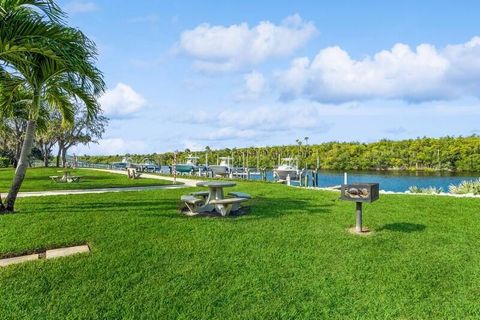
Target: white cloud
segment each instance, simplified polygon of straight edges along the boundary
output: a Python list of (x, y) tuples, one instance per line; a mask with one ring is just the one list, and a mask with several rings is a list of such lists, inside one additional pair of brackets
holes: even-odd
[(68, 13), (73, 14), (80, 13), (84, 13), (96, 11), (98, 10), (98, 7), (94, 2), (90, 1), (70, 1), (72, 2), (68, 2), (65, 6), (65, 9)]
[(383, 50), (370, 57), (359, 60), (352, 59), (347, 52), (339, 47), (330, 47), (322, 50), (311, 60), (305, 57), (294, 59), (289, 70), (278, 73), (279, 86), (284, 97), (304, 97), (323, 102), (340, 102), (369, 99), (399, 99), (416, 102), (434, 100), (452, 99), (471, 95), (480, 96), (480, 37), (476, 37), (465, 43), (457, 45), (450, 45), (440, 50), (429, 44), (421, 44), (413, 50), (406, 44), (395, 44), (391, 50)]
[(316, 103), (310, 103), (306, 102), (301, 104), (277, 104), (270, 106), (266, 106), (251, 108), (244, 108), (226, 109), (217, 113), (201, 111), (201, 110), (193, 114), (186, 120), (184, 116), (181, 121), (185, 121), (191, 124), (212, 124), (211, 128), (220, 125), (221, 129), (213, 131), (207, 135), (198, 137), (199, 139), (242, 138), (249, 138), (275, 132), (307, 129), (320, 132), (328, 130), (330, 125), (325, 122), (323, 112), (324, 107)]
[(191, 139), (187, 139), (183, 141), (184, 145), (184, 149), (188, 149), (192, 151), (193, 152), (199, 151), (203, 151), (205, 148), (206, 147), (196, 141), (190, 140)]
[(204, 135), (199, 138), (201, 140), (206, 140), (215, 141), (224, 140), (243, 139), (247, 139), (252, 138), (258, 135), (257, 131), (250, 129), (245, 130), (232, 127), (224, 127), (218, 129), (212, 130), (208, 133)]
[(124, 116), (136, 112), (146, 105), (146, 100), (130, 86), (123, 83), (118, 83), (114, 88), (106, 91), (104, 95), (100, 97), (99, 101), (103, 110), (107, 116)]
[(263, 21), (251, 28), (245, 23), (227, 26), (212, 26), (206, 23), (202, 24), (191, 30), (184, 31), (181, 35), (179, 43), (179, 50), (184, 53), (196, 59), (194, 65), (198, 70), (211, 72), (228, 71), (239, 69), (245, 66), (260, 64), (268, 58), (289, 55), (302, 46), (318, 32), (312, 22), (304, 22), (298, 14), (285, 18), (280, 25), (276, 25), (269, 21)]
[(73, 147), (71, 153), (74, 153), (78, 155), (88, 154), (91, 155), (122, 155), (128, 153), (134, 154), (137, 153), (144, 153), (147, 149), (147, 145), (141, 140), (125, 140), (122, 138), (108, 138), (100, 140), (98, 144), (81, 145)]
[(255, 71), (244, 75), (244, 80), (245, 82), (244, 87), (241, 91), (237, 96), (237, 100), (255, 100), (259, 98), (263, 94), (266, 89), (266, 80), (262, 73)]

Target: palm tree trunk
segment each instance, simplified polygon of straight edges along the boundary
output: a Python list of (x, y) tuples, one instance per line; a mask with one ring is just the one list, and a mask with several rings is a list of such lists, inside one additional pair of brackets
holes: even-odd
[(27, 124), (25, 137), (20, 155), (20, 157), (15, 173), (10, 190), (6, 198), (5, 203), (7, 212), (14, 212), (14, 205), (19, 191), (23, 181), (29, 164), (28, 159), (31, 153), (33, 144), (36, 127), (36, 121), (30, 120), (27, 123)]

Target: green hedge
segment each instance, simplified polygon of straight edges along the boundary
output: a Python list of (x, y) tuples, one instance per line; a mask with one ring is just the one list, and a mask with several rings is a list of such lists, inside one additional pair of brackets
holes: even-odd
[(9, 167), (10, 163), (10, 159), (6, 157), (0, 157), (0, 168), (4, 168)]

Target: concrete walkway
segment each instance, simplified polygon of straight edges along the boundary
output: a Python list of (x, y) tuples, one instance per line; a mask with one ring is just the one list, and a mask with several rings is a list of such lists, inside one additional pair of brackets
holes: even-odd
[[(170, 185), (150, 186), (128, 187), (103, 188), (91, 189), (56, 190), (49, 191), (21, 192), (17, 196), (21, 198), (26, 197), (53, 196), (62, 195), (89, 194), (96, 194), (116, 192), (136, 191), (155, 190), (176, 189), (190, 187), (195, 187), (197, 182), (201, 181), (181, 178), (177, 178), (176, 181), (182, 184)], [(146, 178), (170, 181), (173, 183), (173, 177), (166, 177), (152, 174), (142, 173), (141, 178)], [(93, 170), (125, 175), (128, 173), (126, 171), (99, 169), (87, 169), (89, 170)]]
[(175, 189), (184, 188), (188, 186), (182, 185), (166, 185), (164, 186), (155, 186), (133, 187), (123, 187), (109, 188), (87, 189), (60, 190), (48, 191), (26, 192), (20, 192), (17, 197), (27, 197), (50, 196), (62, 195), (85, 194), (95, 194), (116, 192), (137, 191), (154, 190), (171, 189)]
[[(177, 177), (176, 182), (178, 183), (182, 183), (186, 186), (193, 187), (195, 187), (197, 183), (203, 181), (203, 180), (190, 179), (182, 178)], [(173, 182), (175, 178), (168, 176), (161, 176), (153, 174), (146, 173), (142, 173), (141, 178), (159, 179)], [(118, 174), (127, 175), (127, 171), (117, 170), (100, 169), (96, 169), (84, 168), (88, 170), (93, 170), (112, 173)]]

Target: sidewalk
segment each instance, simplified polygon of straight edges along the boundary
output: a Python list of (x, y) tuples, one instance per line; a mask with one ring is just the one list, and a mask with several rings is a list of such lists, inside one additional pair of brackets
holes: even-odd
[[(141, 178), (147, 178), (165, 180), (173, 182), (175, 178), (168, 176), (162, 176), (151, 174), (146, 173), (142, 173)], [(195, 187), (197, 183), (202, 181), (204, 180), (188, 179), (176, 177), (176, 181), (182, 183), (186, 186), (193, 187)], [(94, 170), (112, 173), (119, 174), (127, 175), (126, 171), (115, 170), (103, 169), (98, 169), (84, 168), (90, 170)]]
[(52, 196), (61, 195), (89, 194), (111, 193), (114, 192), (139, 191), (151, 190), (174, 189), (184, 188), (189, 186), (181, 185), (166, 185), (162, 186), (155, 186), (133, 187), (122, 187), (110, 188), (88, 189), (61, 190), (49, 191), (25, 192), (20, 192), (17, 197), (21, 198), (26, 197)]
[[(84, 189), (62, 190), (27, 192), (21, 192), (17, 195), (21, 198), (26, 197), (52, 196), (61, 195), (90, 194), (96, 194), (116, 192), (139, 191), (151, 190), (176, 189), (190, 187), (195, 187), (197, 182), (201, 180), (196, 180), (177, 178), (176, 181), (182, 184), (174, 185), (151, 186), (129, 187), (101, 188), (95, 189)], [(146, 178), (170, 181), (173, 183), (174, 179), (171, 177), (160, 176), (152, 174), (142, 173), (141, 178)], [(93, 170), (126, 175), (126, 171), (102, 169), (89, 169), (87, 170)]]

